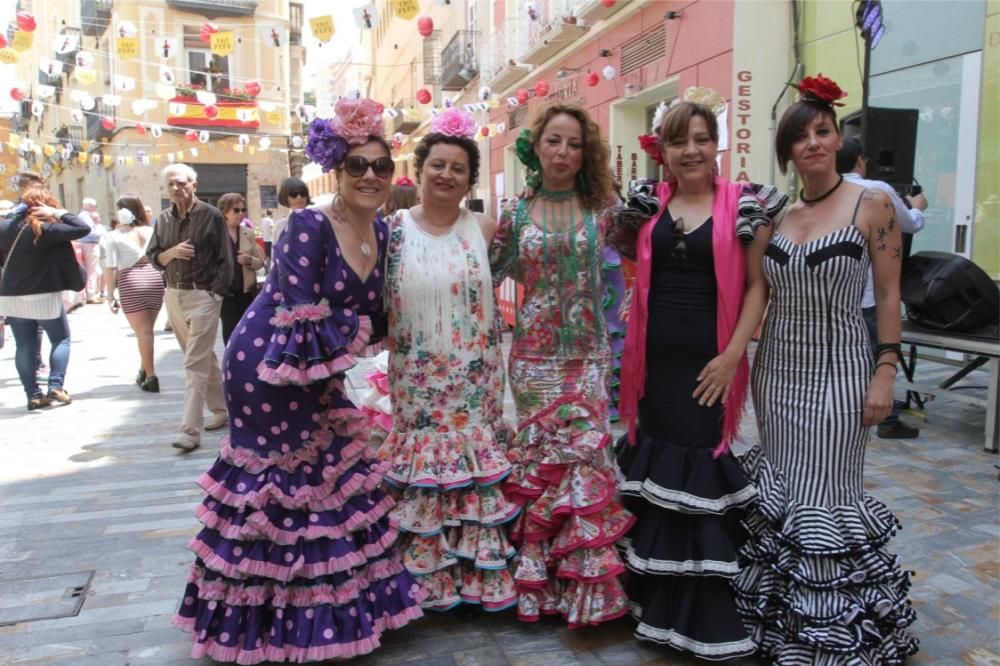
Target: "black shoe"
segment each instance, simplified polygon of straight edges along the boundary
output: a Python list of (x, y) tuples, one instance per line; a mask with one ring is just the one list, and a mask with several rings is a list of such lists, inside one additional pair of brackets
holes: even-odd
[(137, 374), (135, 381), (136, 385), (141, 387), (142, 383), (146, 380), (146, 374), (144, 370), (140, 368)]
[(160, 388), (157, 376), (154, 375), (146, 377), (139, 387), (144, 391), (156, 393), (160, 393)]
[(47, 396), (42, 395), (28, 400), (27, 411), (32, 411), (44, 408), (50, 406), (51, 402)]
[(880, 439), (909, 439), (918, 437), (920, 432), (918, 428), (910, 426), (898, 420), (887, 424), (880, 424), (877, 429), (877, 434)]

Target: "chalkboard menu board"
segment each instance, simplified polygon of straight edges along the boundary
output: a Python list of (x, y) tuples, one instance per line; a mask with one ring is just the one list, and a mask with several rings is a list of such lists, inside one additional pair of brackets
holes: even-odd
[(278, 207), (277, 190), (277, 186), (260, 186), (260, 192), (261, 210), (262, 212), (268, 209), (274, 210)]

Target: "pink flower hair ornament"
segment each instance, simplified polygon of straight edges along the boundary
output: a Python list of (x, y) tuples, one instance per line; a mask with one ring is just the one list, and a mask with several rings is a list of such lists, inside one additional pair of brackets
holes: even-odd
[(336, 134), (344, 138), (349, 144), (356, 145), (364, 144), (370, 135), (381, 136), (384, 132), (383, 117), (384, 105), (369, 99), (342, 99), (335, 105), (335, 115), (330, 121), (330, 129)]
[(458, 138), (472, 139), (476, 133), (477, 123), (471, 115), (456, 107), (452, 107), (434, 116), (430, 125), (431, 132), (438, 133)]
[(395, 180), (394, 185), (404, 187), (408, 187), (415, 188), (416, 186), (415, 182), (410, 178), (406, 176), (400, 176)]

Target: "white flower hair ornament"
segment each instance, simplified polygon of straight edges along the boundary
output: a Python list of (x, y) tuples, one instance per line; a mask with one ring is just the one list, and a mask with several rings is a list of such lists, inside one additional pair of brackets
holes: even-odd
[(659, 135), (659, 131), (663, 121), (670, 107), (665, 101), (661, 101), (657, 107), (653, 115), (650, 133), (657, 136)]
[(472, 139), (475, 135), (477, 124), (473, 117), (457, 107), (452, 107), (437, 114), (432, 120), (430, 126), (431, 132), (438, 133), (458, 138)]

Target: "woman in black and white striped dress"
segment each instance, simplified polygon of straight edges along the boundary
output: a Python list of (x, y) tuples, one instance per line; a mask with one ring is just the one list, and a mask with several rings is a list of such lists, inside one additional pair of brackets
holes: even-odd
[[(886, 506), (863, 491), (864, 453), (870, 431), (890, 410), (899, 351), (899, 281), (901, 236), (892, 205), (884, 193), (845, 183), (835, 169), (835, 155), (842, 141), (831, 104), (843, 94), (829, 79), (804, 79), (802, 100), (788, 109), (779, 126), (776, 147), (782, 172), (791, 160), (804, 185), (799, 200), (775, 229), (764, 258), (764, 274), (770, 290), (770, 305), (751, 377), (763, 454), (755, 449), (744, 462), (759, 491), (759, 504), (744, 522), (751, 537), (740, 552), (742, 569), (733, 582), (739, 612), (761, 655), (780, 664), (898, 664), (917, 651), (917, 641), (905, 631), (915, 615), (907, 596), (910, 576), (884, 548), (900, 525)], [(880, 341), (874, 362), (859, 305), (869, 265), (874, 268)]]

